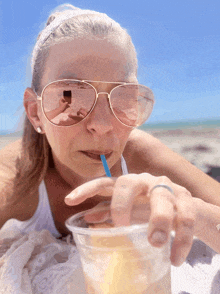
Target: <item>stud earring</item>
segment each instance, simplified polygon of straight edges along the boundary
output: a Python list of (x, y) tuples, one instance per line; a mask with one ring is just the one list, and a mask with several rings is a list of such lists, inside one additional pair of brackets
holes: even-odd
[(39, 133), (43, 132), (42, 131), (41, 127), (37, 127), (37, 132)]

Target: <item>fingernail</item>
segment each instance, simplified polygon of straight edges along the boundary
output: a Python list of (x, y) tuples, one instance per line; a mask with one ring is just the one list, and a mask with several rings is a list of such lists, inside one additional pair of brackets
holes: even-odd
[(67, 196), (66, 196), (64, 200), (66, 203), (73, 203), (74, 202), (74, 198), (72, 194)]
[(79, 193), (75, 192), (72, 192), (66, 196), (65, 199), (75, 200), (73, 199), (77, 197)]
[(167, 234), (165, 232), (157, 230), (158, 231), (156, 231), (152, 234), (151, 238), (150, 238), (153, 243), (159, 243), (163, 244), (164, 243), (167, 241)]
[(66, 197), (64, 200), (64, 202), (68, 205), (72, 203), (72, 202), (70, 197)]
[(185, 260), (186, 259), (182, 257), (172, 256), (171, 259), (172, 266), (173, 265), (177, 267), (181, 266)]
[(181, 266), (185, 260), (185, 258), (181, 257), (180, 256), (179, 262), (178, 260), (177, 266)]
[(69, 195), (65, 197), (65, 199), (72, 200), (73, 199), (72, 195)]

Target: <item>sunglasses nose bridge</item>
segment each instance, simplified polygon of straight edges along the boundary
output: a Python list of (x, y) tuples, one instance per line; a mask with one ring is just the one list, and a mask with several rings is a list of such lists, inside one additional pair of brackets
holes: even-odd
[(109, 97), (107, 98), (110, 99), (110, 94), (107, 92), (98, 92), (97, 95), (97, 99), (98, 99), (100, 94), (105, 94)]
[[(107, 92), (97, 92), (96, 97), (97, 97), (96, 102), (97, 104), (98, 100), (100, 94), (103, 95), (107, 95), (108, 102), (111, 109), (110, 96), (111, 95)], [(102, 96), (104, 97), (106, 96)]]
[(108, 105), (112, 113), (114, 114), (111, 104), (110, 99), (111, 93), (105, 92), (97, 92), (96, 90), (96, 101), (95, 106), (94, 104), (92, 111), (91, 109), (91, 113), (97, 104), (98, 100), (100, 94), (104, 96), (100, 98), (106, 98), (105, 94), (106, 96), (107, 94), (108, 104)]

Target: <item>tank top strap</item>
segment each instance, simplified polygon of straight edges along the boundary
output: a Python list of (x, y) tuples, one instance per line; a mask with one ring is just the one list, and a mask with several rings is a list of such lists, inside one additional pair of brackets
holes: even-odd
[(121, 166), (123, 175), (127, 175), (128, 173), (127, 165), (125, 160), (123, 156), (121, 156)]

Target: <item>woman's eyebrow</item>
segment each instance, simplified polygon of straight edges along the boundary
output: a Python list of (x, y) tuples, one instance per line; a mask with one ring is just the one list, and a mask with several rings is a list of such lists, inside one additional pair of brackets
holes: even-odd
[(78, 75), (72, 72), (66, 71), (62, 72), (58, 77), (58, 79), (72, 79), (83, 80), (81, 79), (77, 76)]

